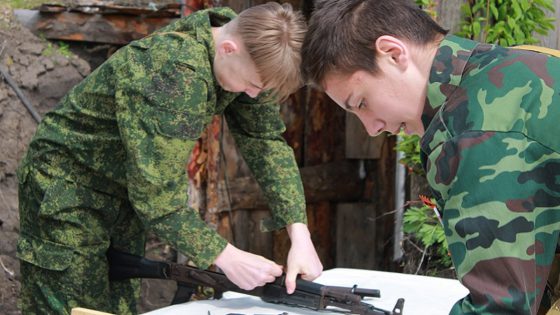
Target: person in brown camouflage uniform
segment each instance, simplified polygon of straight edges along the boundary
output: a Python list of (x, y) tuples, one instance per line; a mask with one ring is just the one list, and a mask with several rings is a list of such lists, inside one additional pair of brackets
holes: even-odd
[(139, 295), (139, 279), (110, 283), (105, 253), (110, 246), (138, 255), (143, 255), (146, 229), (153, 231), (202, 268), (214, 263), (235, 283), (246, 290), (272, 281), (283, 272), (281, 266), (260, 256), (239, 250), (207, 226), (195, 211), (187, 206), (187, 179), (185, 166), (196, 140), (215, 114), (224, 114), (239, 148), (269, 201), (273, 216), (263, 223), (265, 231), (287, 227), (292, 243), (287, 262), (287, 291), (293, 291), (297, 274), (308, 280), (316, 278), (323, 270), (307, 230), (303, 188), (292, 150), (281, 137), (285, 127), (280, 117), (278, 101), (300, 87), (300, 49), (305, 30), (303, 18), (288, 5), (270, 3), (245, 10), (238, 16), (229, 8), (207, 9), (178, 20), (149, 36), (122, 48), (65, 96), (57, 107), (44, 117), (18, 169), (21, 231), (18, 246), (22, 277), (21, 307), (24, 314), (68, 314), (73, 307), (84, 307), (121, 314), (136, 313), (135, 303)]

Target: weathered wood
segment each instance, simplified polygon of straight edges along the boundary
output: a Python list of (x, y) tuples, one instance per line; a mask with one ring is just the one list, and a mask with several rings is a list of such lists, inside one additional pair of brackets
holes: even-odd
[(143, 15), (135, 16), (123, 14), (89, 14), (77, 12), (41, 13), (35, 10), (15, 10), (16, 17), (24, 23), (34, 34), (42, 34), (45, 38), (50, 39), (73, 41), (81, 41), (120, 45), (125, 45), (133, 40), (141, 38), (149, 34), (155, 30), (168, 24), (179, 16), (153, 16)]
[(345, 111), (338, 106), (325, 94), (316, 90), (311, 89), (307, 89), (305, 120), (304, 166), (310, 166), (344, 159), (345, 118)]
[(462, 0), (440, 0), (437, 11), (437, 15), (436, 19), (440, 25), (449, 30), (451, 35), (457, 33), (460, 29), (460, 22), (462, 18), (461, 13), (461, 5), (466, 1)]
[(386, 137), (386, 143), (382, 146), (380, 159), (366, 161), (365, 167), (367, 176), (366, 181), (366, 189), (363, 191), (369, 195), (364, 195), (365, 200), (369, 200), (373, 206), (377, 215), (375, 219), (376, 228), (375, 232), (376, 244), (376, 269), (385, 270), (394, 270), (398, 267), (392, 260), (393, 244), (392, 240), (394, 232), (394, 216), (395, 202), (394, 198), (396, 154), (394, 149), (396, 142), (396, 136)]
[[(355, 201), (362, 197), (364, 183), (359, 174), (360, 161), (352, 160), (345, 160), (337, 162), (327, 163), (321, 165), (306, 167), (300, 169), (307, 202), (312, 203), (322, 201)], [(220, 183), (220, 195), (225, 197), (221, 198), (222, 203), (220, 207), (221, 210), (229, 209), (228, 199), (231, 199), (231, 209), (254, 209), (266, 207), (267, 203), (255, 179), (251, 176), (230, 178), (227, 187), (229, 191), (229, 198), (226, 197), (228, 193), (224, 182)]]
[(345, 153), (346, 158), (355, 159), (379, 159), (381, 147), (384, 143), (385, 133), (373, 137), (368, 134), (363, 125), (356, 115), (347, 112), (345, 113), (346, 117), (345, 126), (346, 124)]
[(286, 264), (287, 258), (291, 244), (288, 233), (287, 233), (286, 229), (281, 229), (273, 232), (273, 248), (272, 255), (273, 255), (272, 259), (279, 264)]
[(283, 135), (284, 138), (293, 150), (297, 163), (301, 166), (303, 161), (304, 145), (305, 115), (305, 107), (300, 104), (305, 104), (305, 95), (306, 97), (305, 89), (300, 89), (299, 91), (290, 96), (288, 100), (281, 105), (281, 115), (286, 126), (286, 130)]
[(327, 201), (322, 202), (307, 204), (308, 227), (319, 258), (323, 265), (324, 269), (330, 269), (336, 267), (334, 259), (334, 252), (336, 244), (333, 233), (335, 226), (333, 220), (335, 212), (335, 204)]
[(259, 255), (263, 256), (269, 259), (273, 259), (273, 247), (272, 239), (273, 235), (270, 233), (265, 233), (260, 230), (260, 224), (261, 220), (270, 216), (270, 212), (264, 209), (251, 210), (253, 211), (243, 210), (232, 211), (233, 224), (231, 226), (233, 234), (233, 245), (240, 249)]
[(560, 24), (560, 0), (555, 0), (554, 7), (555, 5), (555, 12), (547, 12), (547, 17), (552, 17), (556, 19), (554, 23), (555, 27), (551, 30), (549, 32), (546, 36), (538, 35), (536, 36), (539, 41), (538, 45), (542, 46), (556, 49), (560, 49), (560, 30), (559, 32)]
[(375, 219), (376, 215), (376, 211), (372, 203), (367, 203), (342, 203), (337, 205), (336, 210), (336, 266), (346, 268), (376, 269), (376, 224)]

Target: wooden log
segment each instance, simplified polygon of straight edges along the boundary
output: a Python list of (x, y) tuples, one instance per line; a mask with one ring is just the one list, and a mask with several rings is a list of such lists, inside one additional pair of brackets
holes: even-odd
[[(362, 197), (364, 180), (360, 178), (359, 169), (359, 161), (355, 160), (343, 160), (337, 162), (327, 163), (315, 166), (305, 167), (300, 169), (306, 197), (307, 203), (311, 203), (323, 201), (355, 201)], [(220, 207), (221, 211), (229, 209), (251, 209), (267, 207), (267, 203), (256, 181), (253, 177), (246, 176), (237, 178), (229, 179), (227, 187), (223, 181), (219, 184), (220, 194), (225, 197), (220, 198), (222, 203)], [(231, 199), (231, 207), (227, 201)]]

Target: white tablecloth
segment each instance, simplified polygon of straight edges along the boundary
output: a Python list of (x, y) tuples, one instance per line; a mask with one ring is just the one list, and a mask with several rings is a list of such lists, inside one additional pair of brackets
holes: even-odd
[[(315, 282), (327, 285), (352, 287), (355, 283), (360, 288), (379, 289), (381, 293), (381, 298), (367, 298), (363, 301), (385, 310), (392, 310), (398, 298), (405, 298), (403, 314), (410, 315), (447, 315), (453, 304), (468, 293), (467, 289), (456, 280), (448, 279), (369, 270), (337, 268), (325, 271)], [(144, 315), (166, 315), (189, 314), (198, 315), (224, 315), (232, 313), (253, 315), (258, 314), (265, 314), (276, 315), (285, 312), (291, 315), (341, 314), (324, 311), (318, 312), (312, 310), (262, 302), (259, 298), (233, 292), (226, 292), (221, 300), (209, 300), (190, 302), (184, 304), (174, 305), (150, 312)]]

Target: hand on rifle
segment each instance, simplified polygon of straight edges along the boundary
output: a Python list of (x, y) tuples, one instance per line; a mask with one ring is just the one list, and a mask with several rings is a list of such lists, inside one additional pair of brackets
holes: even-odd
[(227, 277), (232, 282), (242, 289), (247, 290), (251, 290), (258, 286), (262, 286), (269, 282), (273, 282), (275, 278), (282, 275), (282, 266), (261, 256), (249, 253), (241, 250), (228, 243), (225, 249), (219, 255), (214, 262), (222, 271)]
[(310, 281), (314, 280), (322, 273), (323, 267), (312, 242), (309, 231), (306, 224), (300, 223), (295, 223), (288, 226), (287, 230), (291, 240), (292, 245), (288, 254), (286, 277), (285, 283), (288, 294), (292, 294), (296, 288), (296, 279), (299, 273), (302, 279)]

